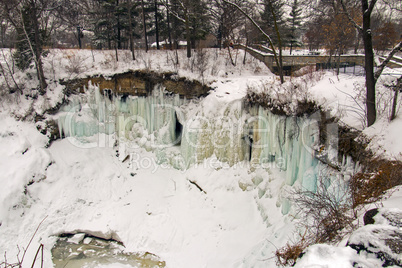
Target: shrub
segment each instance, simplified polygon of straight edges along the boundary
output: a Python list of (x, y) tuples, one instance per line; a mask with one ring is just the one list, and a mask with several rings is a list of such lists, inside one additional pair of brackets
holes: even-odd
[(368, 162), (369, 171), (364, 172), (360, 172), (354, 175), (351, 180), (351, 189), (353, 204), (353, 209), (363, 205), (375, 202), (380, 201), (387, 190), (402, 184), (402, 162), (398, 161), (390, 161), (378, 159), (375, 159)]
[(303, 236), (299, 241), (291, 245), (291, 244), (287, 243), (286, 246), (276, 250), (275, 254), (276, 256), (276, 264), (279, 266), (293, 266), (296, 262), (297, 259), (302, 255), (304, 250), (306, 249), (309, 244), (305, 239)]
[(276, 251), (277, 264), (282, 266), (293, 265), (300, 256), (305, 248), (312, 244), (319, 243), (334, 243), (339, 241), (348, 233), (354, 230), (358, 226), (353, 222), (357, 217), (359, 209), (363, 208), (364, 205), (379, 201), (383, 198), (386, 191), (394, 187), (402, 184), (402, 162), (398, 161), (392, 161), (381, 159), (371, 159), (364, 163), (366, 167), (364, 170), (356, 174), (348, 182), (337, 179), (331, 180), (326, 178), (329, 176), (321, 176), (315, 192), (300, 189), (290, 193), (290, 199), (297, 208), (300, 218), (298, 222), (298, 230), (305, 230), (305, 233), (300, 240), (292, 245), (288, 244)]
[(256, 92), (254, 89), (249, 87), (245, 99), (245, 103), (251, 106), (258, 105), (268, 110), (274, 114), (292, 116), (297, 116), (310, 115), (320, 110), (320, 106), (313, 100), (309, 98), (304, 90), (302, 85), (295, 83), (288, 83), (278, 90), (274, 89), (273, 85), (264, 84), (264, 90), (260, 92)]

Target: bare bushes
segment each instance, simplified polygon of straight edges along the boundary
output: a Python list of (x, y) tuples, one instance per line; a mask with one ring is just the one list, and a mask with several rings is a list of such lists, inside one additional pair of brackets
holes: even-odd
[(308, 191), (301, 189), (295, 190), (289, 194), (289, 198), (295, 206), (295, 211), (298, 211), (298, 229), (305, 232), (296, 243), (286, 245), (276, 251), (277, 264), (282, 266), (291, 265), (302, 255), (303, 250), (312, 244), (321, 243), (335, 243), (341, 240), (344, 236), (357, 228), (357, 224), (355, 221), (361, 210), (368, 204), (381, 201), (388, 190), (394, 187), (402, 184), (402, 162), (379, 159), (371, 159), (365, 163), (366, 167), (364, 170), (356, 174), (346, 181), (341, 178), (336, 178), (330, 179), (329, 174), (321, 174), (319, 181), (318, 180), (316, 191)]
[(282, 266), (293, 265), (305, 249), (310, 245), (318, 243), (332, 243), (340, 241), (346, 233), (353, 231), (356, 227), (353, 222), (356, 216), (355, 212), (352, 208), (351, 193), (348, 182), (341, 178), (337, 178), (330, 174), (321, 174), (315, 190), (308, 190), (300, 188), (289, 193), (289, 198), (297, 212), (297, 229), (304, 233), (297, 242), (284, 246), (276, 251), (277, 264)]
[(84, 60), (85, 60), (82, 56), (77, 53), (78, 52), (73, 50), (69, 50), (67, 51), (63, 51), (63, 56), (67, 61), (66, 70), (70, 76), (71, 77), (76, 76), (82, 72), (83, 72)]
[(368, 162), (367, 166), (371, 169), (366, 172), (360, 172), (354, 175), (351, 180), (351, 188), (353, 204), (353, 208), (357, 208), (367, 204), (379, 201), (383, 198), (386, 191), (394, 187), (402, 184), (402, 163), (399, 161), (390, 161), (378, 159), (375, 159)]
[[(21, 94), (23, 93), (21, 87), (17, 82), (14, 76), (15, 72), (14, 69), (15, 63), (14, 58), (9, 55), (11, 55), (11, 51), (10, 49), (10, 53), (5, 53), (4, 49), (1, 49), (1, 57), (2, 55), (0, 62), (0, 76), (2, 76), (5, 84), (1, 83), (0, 86), (0, 98), (2, 99), (6, 98), (9, 93), (13, 93), (17, 92)], [(18, 97), (17, 95), (17, 99), (18, 101)]]
[(185, 63), (184, 68), (190, 71), (191, 72), (199, 75), (199, 80), (200, 78), (204, 84), (206, 70), (207, 72), (210, 56), (207, 49), (199, 48), (197, 48), (194, 53), (193, 57), (187, 59)]
[[(402, 104), (401, 97), (397, 93), (401, 90), (401, 86), (397, 79), (390, 79), (382, 82), (382, 84), (378, 83), (376, 89), (376, 106), (377, 118), (386, 118), (392, 120), (398, 113)], [(352, 116), (356, 118), (360, 123), (363, 130), (367, 125), (366, 104), (366, 88), (364, 83), (360, 82), (355, 82), (353, 86), (353, 93), (350, 94), (340, 89), (337, 90), (344, 94), (349, 98), (351, 105), (344, 105), (340, 111), (343, 113), (347, 113)]]
[[(8, 254), (4, 253), (4, 261), (0, 263), (0, 267), (8, 268), (12, 268), (17, 267), (19, 268), (27, 265), (27, 262), (25, 258), (27, 252), (30, 247), (33, 240), (41, 225), (45, 220), (47, 216), (38, 224), (37, 228), (31, 238), (26, 247), (21, 250), (17, 245), (18, 251), (17, 258), (17, 262), (14, 262), (10, 263), (7, 259), (7, 255)], [(43, 266), (44, 260), (44, 245), (42, 244), (41, 243), (37, 249), (34, 259), (33, 258), (31, 267), (34, 267), (36, 262), (39, 257), (39, 254), (41, 254), (41, 261), (40, 268), (45, 267)]]
[(104, 56), (104, 61), (101, 62), (101, 64), (105, 66), (107, 68), (109, 68), (113, 70), (117, 70), (118, 68), (118, 63), (116, 59), (115, 55), (113, 51), (105, 51)]
[(196, 70), (199, 74), (200, 78), (204, 84), (204, 77), (208, 67), (209, 57), (207, 50), (203, 49), (199, 49), (197, 50), (196, 51), (195, 57), (196, 61), (196, 67), (195, 65)]
[(335, 178), (331, 179), (325, 176), (318, 181), (317, 190), (315, 191), (298, 190), (292, 193), (291, 198), (296, 207), (297, 211), (299, 211), (300, 219), (299, 223), (302, 228), (306, 230), (306, 236), (315, 243), (334, 242), (339, 241), (343, 236), (342, 232), (346, 229), (352, 230), (354, 226), (352, 224), (355, 215), (352, 210), (352, 204), (350, 200), (351, 193), (348, 183), (341, 178)]
[(276, 258), (276, 264), (279, 266), (293, 266), (296, 262), (297, 259), (301, 256), (303, 252), (307, 247), (310, 244), (303, 236), (298, 242), (291, 244), (288, 243), (283, 247), (279, 249), (275, 252)]
[(306, 84), (302, 80), (297, 82), (288, 82), (281, 85), (275, 83), (266, 83), (262, 85), (263, 89), (261, 92), (252, 87), (248, 87), (245, 102), (249, 106), (258, 105), (269, 110), (274, 114), (292, 116), (301, 116), (305, 114), (312, 114), (320, 110), (320, 107), (309, 95), (306, 88)]

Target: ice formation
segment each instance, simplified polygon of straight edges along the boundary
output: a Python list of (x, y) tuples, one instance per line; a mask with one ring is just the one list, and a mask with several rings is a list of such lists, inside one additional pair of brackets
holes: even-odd
[[(208, 103), (204, 102), (194, 103), (178, 96), (167, 93), (162, 86), (156, 85), (150, 96), (113, 96), (107, 91), (102, 94), (98, 87), (90, 85), (86, 94), (74, 96), (69, 104), (65, 106), (59, 116), (58, 121), (61, 136), (77, 139), (84, 136), (95, 136), (100, 133), (113, 134), (119, 146), (120, 155), (124, 158), (139, 147), (154, 151), (159, 165), (167, 163), (178, 169), (185, 169), (192, 165), (200, 163), (213, 156), (220, 161), (230, 166), (243, 161), (249, 163), (251, 170), (255, 164), (268, 167), (273, 166), (285, 173), (285, 184), (291, 186), (296, 183), (307, 190), (315, 192), (317, 188), (317, 180), (319, 169), (319, 162), (315, 156), (319, 143), (319, 119), (313, 116), (295, 117), (276, 115), (261, 107), (245, 107), (241, 99), (226, 103), (212, 114)], [(282, 203), (284, 214), (290, 210), (290, 204), (284, 199)]]

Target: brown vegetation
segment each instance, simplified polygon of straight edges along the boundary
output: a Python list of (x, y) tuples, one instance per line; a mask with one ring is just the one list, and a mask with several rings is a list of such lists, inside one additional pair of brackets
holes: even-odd
[(263, 92), (255, 92), (252, 90), (248, 90), (245, 99), (245, 105), (251, 106), (258, 105), (270, 111), (272, 114), (288, 116), (297, 116), (310, 115), (320, 110), (320, 107), (315, 101), (304, 98), (298, 99), (295, 108), (291, 99), (281, 100), (277, 96), (273, 96), (269, 93), (265, 91)]
[(394, 187), (402, 184), (402, 162), (398, 161), (390, 161), (382, 159), (375, 159), (368, 162), (367, 167), (367, 171), (358, 173), (353, 176), (350, 184), (353, 203), (353, 209), (363, 205), (379, 201), (383, 198), (386, 191)]
[(296, 243), (292, 244), (287, 243), (286, 246), (283, 247), (279, 249), (275, 252), (276, 258), (276, 264), (279, 266), (293, 266), (296, 262), (297, 259), (302, 255), (304, 250), (309, 244), (303, 237), (301, 240)]

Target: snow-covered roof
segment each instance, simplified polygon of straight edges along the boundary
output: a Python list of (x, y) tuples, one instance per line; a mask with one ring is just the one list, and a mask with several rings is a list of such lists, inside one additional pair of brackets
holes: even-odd
[[(187, 42), (185, 41), (178, 41), (178, 45), (181, 46), (186, 46), (187, 44)], [(159, 45), (162, 46), (166, 44), (170, 44), (169, 43), (168, 41), (163, 41), (159, 42)], [(157, 42), (153, 42), (151, 45), (151, 47), (157, 47)]]

